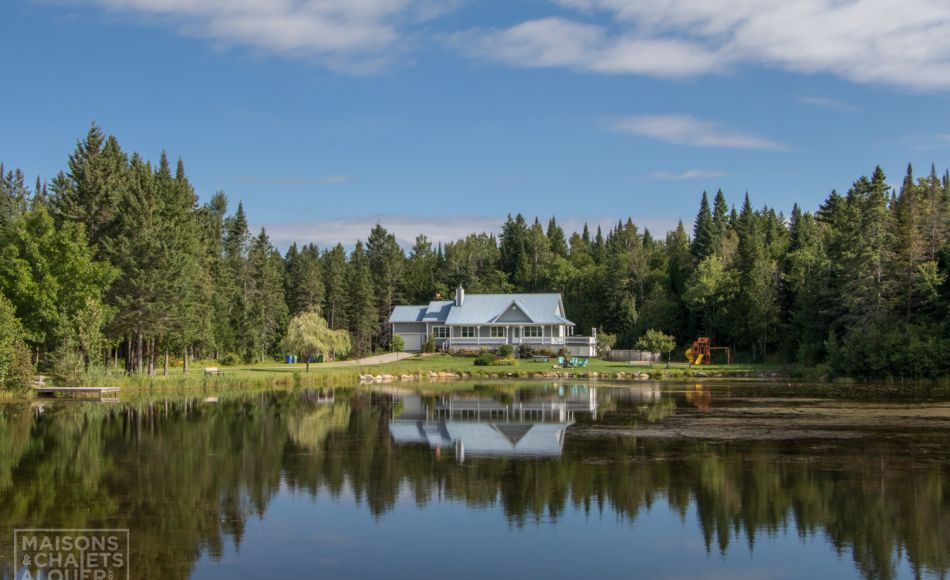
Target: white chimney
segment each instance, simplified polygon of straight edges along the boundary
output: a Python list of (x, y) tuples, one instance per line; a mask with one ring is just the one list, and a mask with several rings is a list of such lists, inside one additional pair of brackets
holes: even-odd
[(461, 307), (464, 302), (464, 290), (461, 285), (457, 287), (455, 295), (455, 305)]

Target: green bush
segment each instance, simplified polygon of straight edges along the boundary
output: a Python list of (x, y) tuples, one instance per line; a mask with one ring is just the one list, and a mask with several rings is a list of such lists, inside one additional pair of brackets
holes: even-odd
[(503, 358), (509, 358), (513, 357), (514, 349), (512, 345), (508, 344), (502, 344), (498, 349), (498, 355)]
[(449, 352), (453, 356), (471, 358), (479, 356), (485, 352), (481, 349), (455, 349)]
[(517, 366), (517, 361), (513, 358), (508, 357), (504, 358), (496, 358), (493, 362), (492, 360), (491, 366)]
[(391, 345), (391, 350), (394, 352), (403, 352), (405, 349), (405, 344), (404, 340), (401, 336), (395, 335), (392, 340)]
[(523, 344), (519, 346), (519, 358), (529, 358), (535, 355), (535, 349), (527, 345)]
[(557, 356), (562, 357), (566, 359), (571, 357), (572, 356), (569, 350), (565, 347), (561, 347), (557, 352)]
[(219, 363), (223, 366), (235, 366), (241, 364), (241, 358), (238, 354), (234, 353), (227, 353), (219, 359)]
[(483, 352), (475, 358), (474, 363), (475, 366), (493, 366), (497, 358), (496, 355), (490, 352)]
[(426, 341), (423, 346), (423, 352), (428, 353), (434, 353), (436, 350), (436, 344), (434, 336), (430, 336)]

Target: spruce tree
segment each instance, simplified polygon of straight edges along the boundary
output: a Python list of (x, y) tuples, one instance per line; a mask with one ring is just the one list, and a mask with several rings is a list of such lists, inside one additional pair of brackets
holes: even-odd
[(716, 252), (716, 228), (710, 208), (707, 194), (704, 190), (701, 200), (700, 208), (694, 223), (692, 246), (692, 253), (699, 262)]
[(378, 324), (372, 277), (368, 259), (362, 241), (357, 241), (346, 269), (347, 318), (354, 351), (360, 356), (371, 352), (373, 339), (379, 328)]

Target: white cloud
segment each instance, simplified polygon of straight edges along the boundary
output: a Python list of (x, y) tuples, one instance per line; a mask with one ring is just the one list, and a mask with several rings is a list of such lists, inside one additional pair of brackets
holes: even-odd
[(667, 171), (658, 171), (651, 174), (650, 178), (661, 180), (683, 180), (725, 177), (725, 172), (690, 169), (679, 173)]
[(91, 3), (116, 12), (162, 19), (173, 24), (183, 33), (250, 47), (268, 53), (314, 59), (334, 69), (355, 73), (365, 72), (384, 66), (401, 51), (407, 35), (405, 29), (413, 25), (438, 16), (453, 8), (457, 2), (439, 2), (433, 0), (113, 0), (85, 0)]
[[(251, 228), (254, 232), (262, 227), (266, 229), (271, 240), (280, 247), (286, 247), (293, 243), (316, 243), (321, 249), (333, 246), (340, 242), (349, 249), (359, 240), (365, 240), (373, 227), (378, 223), (395, 235), (400, 245), (406, 250), (410, 248), (419, 234), (425, 234), (433, 244), (455, 241), (472, 233), (491, 233), (498, 235), (505, 220), (504, 216), (488, 217), (451, 216), (447, 217), (418, 217), (392, 215), (359, 217), (291, 224), (282, 223), (256, 224)], [(581, 231), (586, 221), (593, 235), (599, 225), (605, 232), (617, 225), (617, 217), (588, 219), (574, 218), (558, 219), (558, 224), (568, 233)], [(641, 230), (647, 228), (656, 236), (662, 236), (676, 227), (678, 219), (670, 217), (634, 221)], [(542, 224), (547, 225), (547, 217), (541, 217)], [(533, 216), (528, 216), (529, 221), (533, 221)]]
[(783, 144), (764, 138), (730, 129), (715, 122), (700, 120), (688, 115), (654, 115), (625, 117), (612, 125), (614, 130), (651, 138), (674, 144), (692, 146), (760, 150), (780, 150), (786, 148)]
[(807, 73), (827, 73), (860, 83), (882, 83), (915, 90), (950, 90), (950, 2), (943, 0), (665, 0), (553, 0), (559, 5), (577, 11), (580, 17), (599, 18), (606, 14), (610, 21), (606, 26), (561, 18), (532, 19), (507, 29), (480, 29), (457, 37), (469, 52), (514, 65), (532, 67), (564, 67), (595, 72), (644, 74), (658, 77), (693, 76), (719, 71), (730, 66), (751, 64)]
[(720, 67), (720, 57), (698, 45), (674, 39), (642, 38), (610, 36), (603, 27), (557, 18), (545, 18), (527, 21), (507, 29), (474, 30), (452, 36), (451, 44), (471, 55), (480, 56), (518, 66), (533, 68), (563, 67), (607, 74), (640, 74), (662, 77), (684, 77), (705, 73)]

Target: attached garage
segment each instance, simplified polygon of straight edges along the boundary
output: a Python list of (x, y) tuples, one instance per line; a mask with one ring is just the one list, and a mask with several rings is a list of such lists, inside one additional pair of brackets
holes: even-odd
[(398, 336), (402, 338), (405, 352), (421, 352), (424, 344), (427, 330), (427, 324), (423, 319), (425, 312), (425, 306), (397, 306), (390, 318), (393, 336)]
[(397, 333), (396, 336), (400, 336), (404, 342), (404, 350), (408, 352), (421, 352), (423, 347), (424, 339), (424, 335), (421, 333)]

